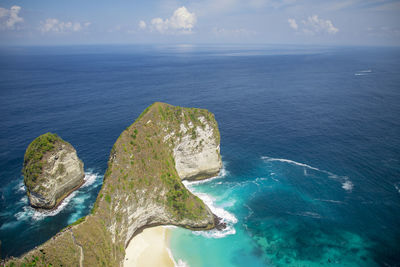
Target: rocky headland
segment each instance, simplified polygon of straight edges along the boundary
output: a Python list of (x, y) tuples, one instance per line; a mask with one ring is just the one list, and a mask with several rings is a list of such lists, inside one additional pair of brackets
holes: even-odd
[(30, 205), (36, 208), (47, 209), (55, 208), (65, 197), (78, 188), (84, 183), (84, 174), (83, 163), (78, 157), (75, 149), (67, 142), (61, 139), (58, 135), (50, 133), (46, 133), (33, 140), (25, 152), (23, 169), (24, 183), (26, 187)]
[(39, 265), (66, 266), (122, 266), (126, 248), (132, 238), (144, 228), (157, 225), (175, 225), (194, 230), (204, 230), (223, 227), (218, 219), (200, 199), (187, 190), (182, 183), (182, 179), (203, 179), (212, 177), (218, 173), (222, 165), (219, 151), (220, 137), (217, 124), (213, 114), (204, 109), (184, 108), (157, 102), (146, 109), (131, 126), (127, 127), (117, 139), (110, 153), (107, 170), (104, 176), (103, 184), (91, 213), (77, 221), (40, 246), (17, 259), (11, 259), (7, 264), (13, 263), (18, 266), (28, 262), (34, 262)]

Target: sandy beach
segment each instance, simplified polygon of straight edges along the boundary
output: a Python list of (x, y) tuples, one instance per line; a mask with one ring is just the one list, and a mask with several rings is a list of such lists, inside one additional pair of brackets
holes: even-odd
[(148, 228), (141, 233), (135, 236), (130, 242), (126, 249), (126, 253), (124, 261), (124, 267), (148, 267), (152, 266), (169, 267), (174, 267), (174, 262), (171, 258), (168, 252), (168, 229), (165, 227), (160, 226), (156, 227)]

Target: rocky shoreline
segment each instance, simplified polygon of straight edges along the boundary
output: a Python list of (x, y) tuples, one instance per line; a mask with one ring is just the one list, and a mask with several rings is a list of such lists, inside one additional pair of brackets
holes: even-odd
[(85, 183), (84, 179), (80, 184), (73, 188), (69, 191), (66, 193), (61, 197), (59, 199), (56, 203), (54, 207), (50, 208), (43, 207), (37, 206), (35, 206), (30, 203), (30, 206), (34, 208), (38, 211), (43, 211), (47, 212), (56, 210), (63, 202), (69, 196), (74, 192), (82, 187)]

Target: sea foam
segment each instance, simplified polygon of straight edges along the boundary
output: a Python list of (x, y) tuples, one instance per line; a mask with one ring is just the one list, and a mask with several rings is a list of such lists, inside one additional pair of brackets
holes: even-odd
[(87, 187), (91, 185), (95, 182), (96, 182), (96, 181), (99, 176), (97, 173), (94, 173), (90, 171), (85, 173), (84, 181), (85, 181), (83, 185), (81, 186), (82, 188)]
[[(183, 181), (183, 183), (187, 189), (195, 195), (199, 197), (210, 209), (215, 215), (221, 218), (221, 223), (226, 223), (226, 228), (222, 230), (217, 230), (215, 229), (207, 231), (192, 231), (193, 234), (197, 235), (201, 235), (208, 238), (222, 238), (228, 235), (232, 235), (236, 233), (234, 226), (238, 221), (236, 217), (231, 213), (224, 209), (224, 207), (229, 207), (235, 204), (233, 203), (235, 202), (229, 201), (220, 205), (216, 205), (216, 199), (212, 196), (208, 194), (200, 192), (196, 192), (194, 186), (204, 182), (202, 181), (197, 181), (191, 182), (187, 181)], [(224, 167), (218, 176), (211, 179), (216, 179), (225, 177), (228, 173)], [(210, 182), (210, 178), (205, 181)]]
[[(50, 216), (54, 216), (60, 213), (71, 201), (76, 195), (79, 190), (73, 192), (61, 202), (57, 208), (49, 211), (45, 210), (38, 210), (32, 207), (28, 204), (28, 200), (25, 195), (21, 200), (24, 205), (21, 211), (15, 214), (14, 216), (18, 221), (31, 219), (35, 221), (41, 220), (45, 218)], [(88, 187), (94, 184), (94, 183), (100, 175), (89, 171), (85, 172), (84, 183), (81, 187), (82, 188)], [(76, 205), (81, 205), (83, 202), (83, 200), (76, 199), (78, 200), (73, 202)]]
[(173, 256), (173, 254), (168, 246), (166, 249), (168, 253), (170, 258), (173, 262), (175, 267), (189, 267), (189, 264), (181, 259), (178, 260), (178, 262), (176, 262)]
[(17, 188), (16, 188), (18, 192), (25, 192), (26, 191), (25, 186), (22, 180), (19, 184), (18, 182)]
[(178, 267), (189, 267), (189, 264), (186, 262), (180, 259), (179, 259), (177, 263), (175, 263), (175, 266)]
[(352, 182), (348, 180), (346, 180), (346, 181), (342, 183), (342, 188), (348, 191), (351, 191), (352, 190), (354, 186)]
[(226, 169), (225, 167), (226, 163), (224, 161), (222, 168), (217, 176), (202, 180), (194, 181), (189, 181), (191, 182), (186, 181), (182, 181), (185, 183), (189, 185), (197, 185), (211, 182), (212, 181), (226, 177), (229, 173)]
[(236, 217), (231, 213), (227, 211), (222, 207), (215, 204), (215, 198), (205, 193), (199, 193), (189, 188), (186, 181), (185, 185), (191, 192), (197, 196), (209, 207), (213, 214), (221, 218), (221, 222), (226, 224), (226, 228), (222, 230), (215, 230), (217, 229), (206, 231), (192, 231), (193, 234), (197, 235), (201, 235), (208, 238), (222, 238), (228, 235), (232, 235), (236, 233), (234, 226), (238, 221)]
[(16, 213), (15, 216), (18, 220), (26, 220), (30, 218), (31, 218), (36, 221), (44, 219), (46, 217), (50, 216), (54, 216), (61, 212), (69, 203), (74, 196), (76, 195), (76, 191), (72, 193), (67, 197), (61, 203), (56, 209), (48, 211), (44, 210), (37, 210), (28, 205), (27, 205), (23, 207), (23, 211)]

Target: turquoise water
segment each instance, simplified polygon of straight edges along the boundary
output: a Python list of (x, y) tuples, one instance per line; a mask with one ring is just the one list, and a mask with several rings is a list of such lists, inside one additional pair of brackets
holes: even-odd
[[(187, 187), (206, 202), (218, 216), (222, 217), (228, 226), (224, 231), (194, 232), (189, 230), (173, 228), (171, 238), (171, 247), (174, 258), (179, 266), (322, 266), (379, 266), (371, 257), (370, 252), (374, 245), (368, 238), (344, 229), (338, 229), (337, 225), (341, 220), (338, 211), (348, 206), (348, 194), (352, 193), (354, 185), (348, 177), (342, 177), (306, 164), (285, 159), (261, 157), (256, 170), (250, 172), (248, 177), (235, 177), (229, 173), (229, 165), (225, 162), (225, 167), (219, 176), (209, 181), (186, 183)], [(334, 192), (334, 198), (327, 189), (331, 187)]]
[[(171, 245), (176, 260), (195, 266), (399, 266), (400, 258), (400, 52), (398, 48), (267, 46), (73, 46), (69, 47), (22, 47), (0, 48), (0, 225), (1, 257), (17, 256), (44, 242), (70, 223), (89, 213), (100, 189), (110, 150), (121, 132), (136, 119), (145, 108), (157, 100), (180, 106), (206, 108), (215, 114), (221, 134), (221, 151), (225, 171), (219, 178), (199, 184), (188, 184), (228, 225), (227, 230), (195, 233), (181, 229), (173, 229)], [(47, 131), (55, 132), (74, 146), (85, 165), (87, 183), (55, 212), (40, 214), (29, 207), (22, 182), (21, 171), (25, 149), (32, 140)]]
[[(374, 243), (355, 233), (335, 227), (335, 221), (340, 221), (339, 214), (334, 210), (347, 206), (348, 199), (346, 195), (351, 193), (354, 186), (348, 177), (342, 177), (306, 164), (284, 159), (262, 157), (259, 161), (259, 166), (255, 171), (258, 175), (242, 178), (234, 177), (225, 168), (219, 177), (203, 182), (185, 183), (189, 188), (209, 205), (215, 213), (222, 217), (229, 226), (224, 231), (198, 232), (183, 229), (173, 228), (171, 238), (171, 247), (175, 261), (181, 266), (346, 266), (379, 266), (369, 255)], [(336, 196), (333, 200), (328, 192), (320, 189), (333, 187)], [(238, 178), (242, 182), (235, 182)]]

